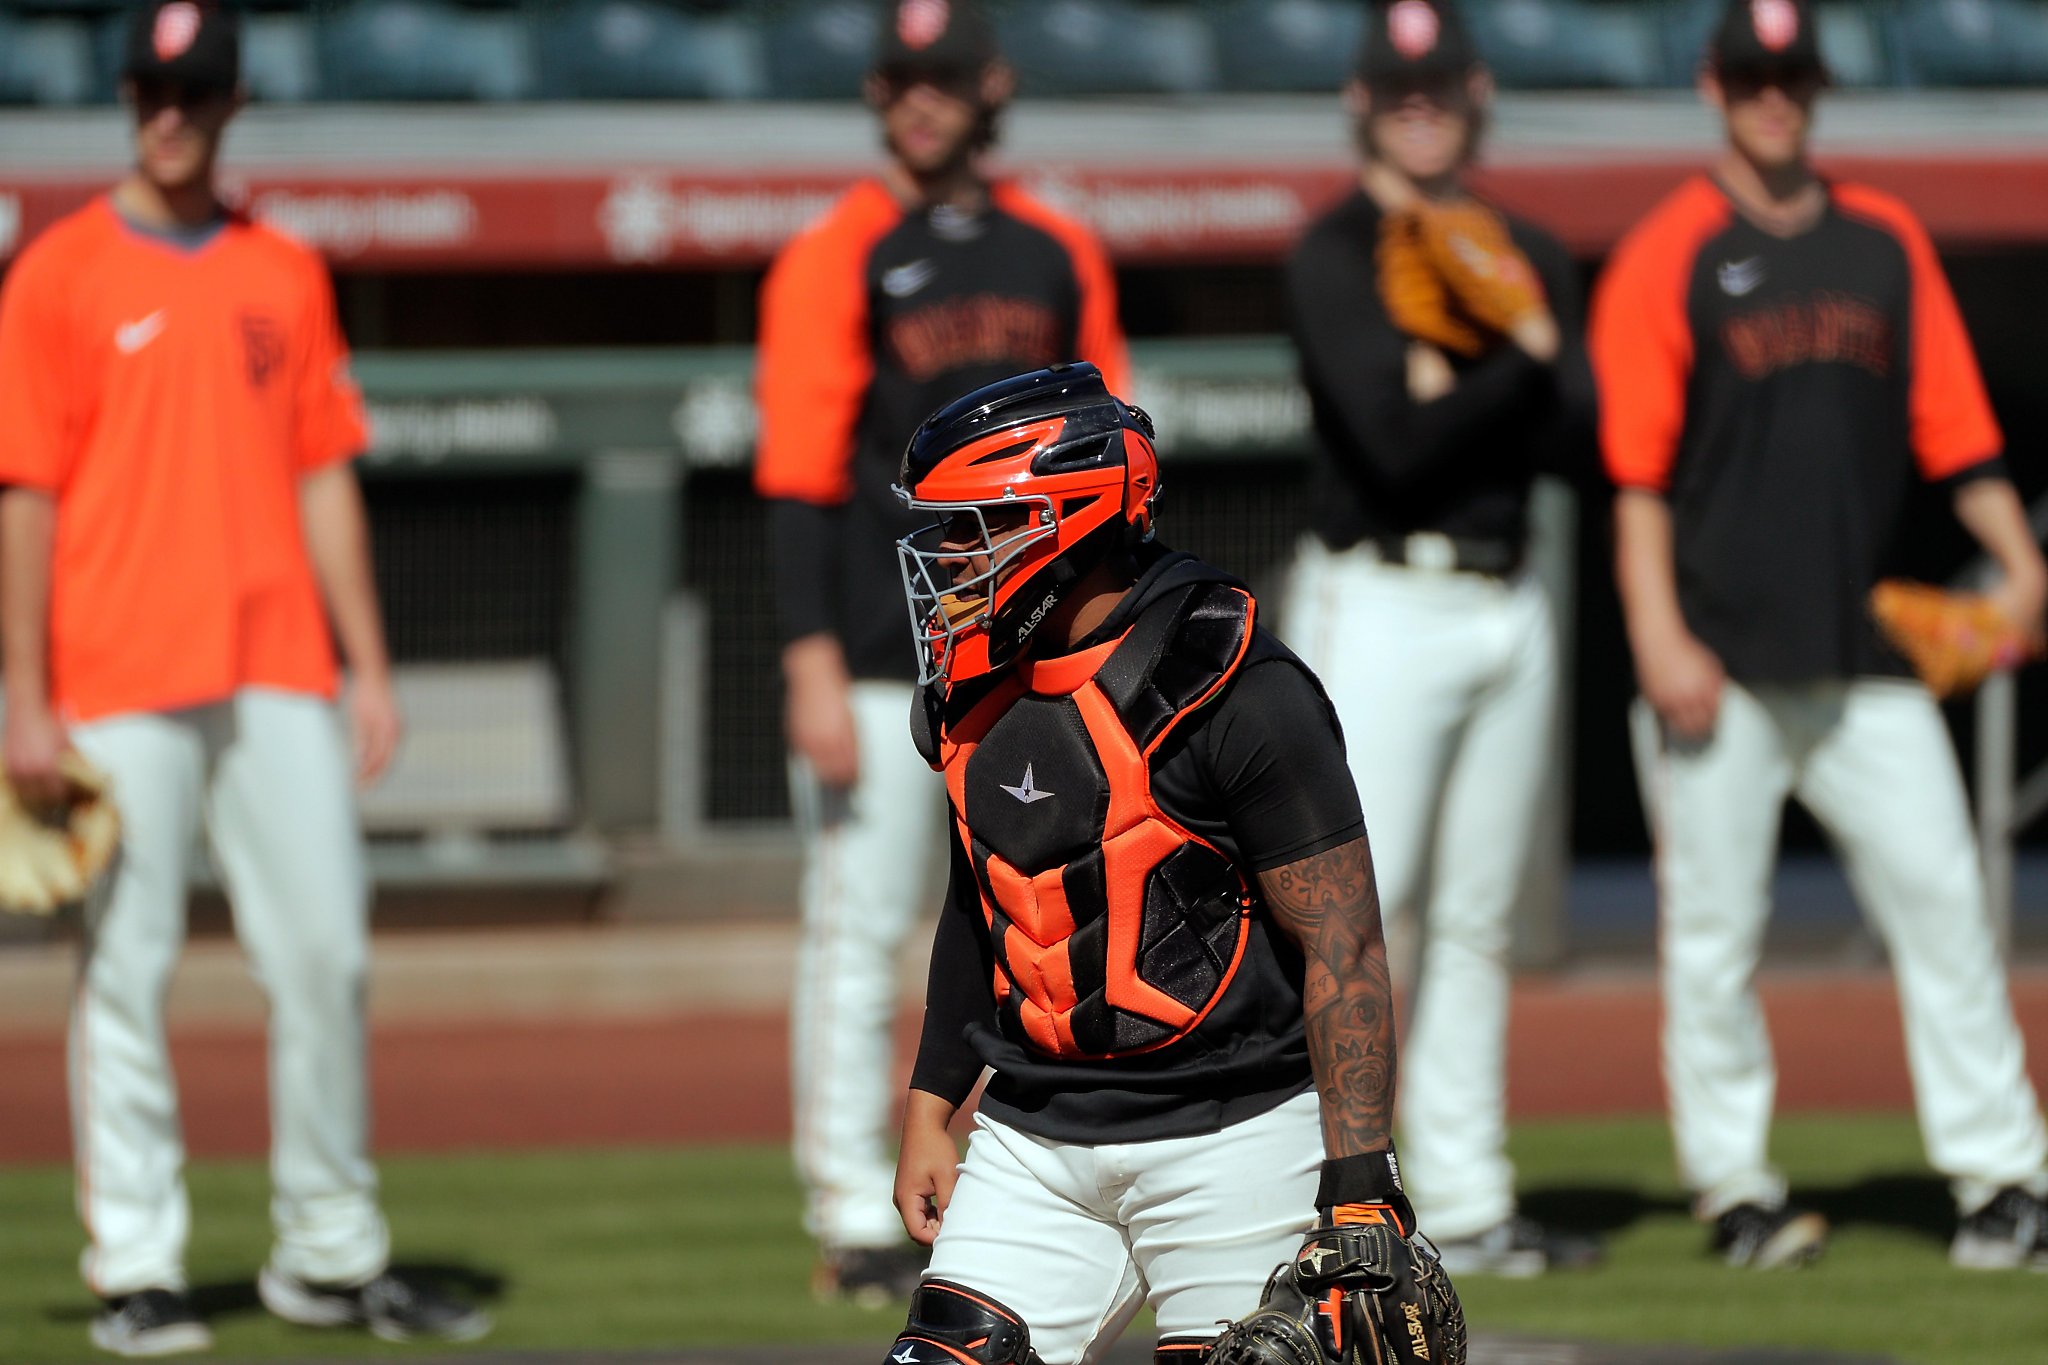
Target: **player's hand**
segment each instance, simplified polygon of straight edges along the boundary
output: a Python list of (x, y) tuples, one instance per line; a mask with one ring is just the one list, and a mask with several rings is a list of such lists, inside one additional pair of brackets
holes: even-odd
[(929, 1246), (935, 1242), (957, 1180), (959, 1153), (948, 1127), (954, 1108), (935, 1096), (913, 1089), (907, 1098), (894, 1190), (894, 1201), (908, 1235), (920, 1245)]
[(1509, 328), (1507, 334), (1511, 341), (1538, 362), (1549, 364), (1555, 362), (1561, 350), (1562, 334), (1553, 314), (1546, 307), (1531, 312), (1517, 319)]
[(1714, 729), (1727, 676), (1717, 655), (1688, 631), (1681, 629), (1636, 651), (1638, 681), (1642, 694), (1675, 740), (1697, 743), (1709, 739)]
[(7, 778), (25, 803), (32, 806), (55, 807), (65, 802), (69, 788), (58, 763), (71, 744), (66, 730), (48, 706), (22, 702), (6, 707), (4, 733), (0, 733), (0, 750)]
[(387, 769), (396, 752), (403, 733), (402, 716), (388, 676), (357, 676), (352, 680), (347, 705), (358, 785), (365, 786), (374, 783)]
[(853, 786), (859, 778), (859, 749), (851, 702), (851, 684), (838, 642), (826, 636), (813, 636), (791, 642), (784, 650), (783, 663), (786, 682), (785, 727), (790, 748), (809, 765), (823, 786), (845, 789)]
[(1416, 404), (1427, 404), (1448, 395), (1456, 386), (1456, 375), (1444, 352), (1427, 342), (1415, 341), (1409, 344), (1406, 360), (1406, 380), (1409, 396)]
[(2024, 634), (2030, 652), (2039, 655), (2048, 638), (2048, 586), (2048, 575), (2009, 573), (1986, 594), (2002, 617)]

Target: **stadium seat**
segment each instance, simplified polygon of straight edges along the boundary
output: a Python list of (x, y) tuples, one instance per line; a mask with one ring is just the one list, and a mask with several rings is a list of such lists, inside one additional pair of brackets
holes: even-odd
[(1897, 18), (1898, 48), (1906, 82), (1918, 85), (1957, 86), (2038, 85), (2048, 82), (2048, 4), (2037, 0), (1906, 0)]
[(1002, 42), (1026, 93), (1039, 95), (1174, 94), (1202, 91), (1214, 85), (1215, 62), (1209, 29), (1194, 12), (1182, 7), (1142, 7), (1124, 0), (1043, 0), (1006, 9), (1000, 20)]
[(1312, 92), (1337, 90), (1350, 78), (1363, 27), (1363, 8), (1353, 0), (1236, 0), (1216, 10), (1211, 20), (1219, 83), (1226, 91)]
[(524, 97), (531, 89), (531, 54), (526, 16), (518, 13), (462, 9), (428, 0), (358, 0), (319, 21), (317, 48), (321, 89), (332, 97), (367, 100), (510, 100)]
[[(1818, 19), (1822, 49), (1835, 83), (1844, 87), (1867, 87), (1888, 84), (1893, 78), (1888, 27), (1876, 5), (1837, 2), (1820, 5)], [(1665, 84), (1678, 88), (1692, 85), (1710, 37), (1725, 8), (1724, 0), (1673, 0), (1665, 26)]]
[(289, 103), (308, 101), (319, 95), (319, 84), (312, 23), (302, 14), (257, 12), (248, 15), (243, 22), (243, 53), (244, 82), (253, 100)]
[(732, 19), (697, 17), (649, 0), (585, 0), (544, 21), (536, 54), (540, 93), (547, 98), (650, 99), (732, 99), (758, 97), (765, 86), (757, 32)]
[(1612, 0), (1475, 0), (1467, 6), (1468, 20), (1477, 47), (1503, 87), (1528, 89), (1649, 87), (1660, 83), (1665, 69), (1659, 7)]
[(876, 8), (869, 0), (807, 0), (767, 23), (761, 35), (769, 93), (774, 97), (792, 99), (849, 99), (858, 97), (877, 41)]
[(93, 95), (93, 64), (90, 37), (82, 22), (61, 18), (30, 19), (0, 12), (0, 104), (72, 104), (88, 100)]

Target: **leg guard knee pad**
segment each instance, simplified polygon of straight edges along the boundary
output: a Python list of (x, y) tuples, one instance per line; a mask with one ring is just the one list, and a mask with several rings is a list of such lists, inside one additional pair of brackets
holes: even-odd
[(894, 1365), (1040, 1365), (1039, 1358), (1030, 1346), (1027, 1325), (1013, 1312), (987, 1295), (945, 1280), (927, 1279), (913, 1292), (907, 1323), (886, 1359)]
[(1200, 1365), (1207, 1359), (1214, 1338), (1170, 1337), (1158, 1340), (1155, 1352), (1155, 1365)]

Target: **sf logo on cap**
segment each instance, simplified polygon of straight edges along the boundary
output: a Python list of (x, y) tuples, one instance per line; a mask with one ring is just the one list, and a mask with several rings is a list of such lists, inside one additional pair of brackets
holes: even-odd
[(1430, 0), (1398, 0), (1387, 12), (1388, 36), (1394, 48), (1407, 60), (1418, 60), (1429, 54), (1437, 45), (1442, 23)]
[(186, 52), (197, 38), (202, 23), (198, 5), (190, 0), (176, 0), (157, 12), (152, 32), (152, 45), (157, 58), (163, 62), (169, 62)]
[(950, 0), (903, 0), (897, 11), (897, 36), (911, 50), (923, 50), (939, 40), (945, 33), (950, 17)]
[(1758, 39), (1766, 49), (1776, 52), (1789, 48), (1799, 36), (1799, 13), (1792, 0), (1751, 0), (1751, 20)]

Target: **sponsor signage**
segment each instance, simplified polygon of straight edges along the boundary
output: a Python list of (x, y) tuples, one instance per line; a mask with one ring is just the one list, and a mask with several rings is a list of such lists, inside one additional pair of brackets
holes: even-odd
[[(758, 266), (831, 203), (856, 177), (842, 169), (753, 175), (713, 170), (577, 169), (490, 176), (404, 172), (319, 177), (248, 174), (228, 187), (247, 210), (316, 246), (340, 266), (381, 269), (544, 268), (725, 268)], [(1047, 201), (1093, 225), (1120, 263), (1277, 259), (1310, 218), (1356, 183), (1348, 165), (1115, 168), (1033, 165), (1016, 168), (1017, 179)], [(1901, 194), (1945, 243), (2037, 243), (2048, 239), (2048, 156), (1917, 154), (1833, 158), (1826, 169)], [(1484, 166), (1478, 178), (1494, 197), (1548, 225), (1581, 254), (1602, 252), (1661, 196), (1696, 168), (1689, 162), (1651, 159)], [(0, 262), (8, 258), (45, 226), (103, 189), (99, 181), (15, 178), (0, 170)]]

